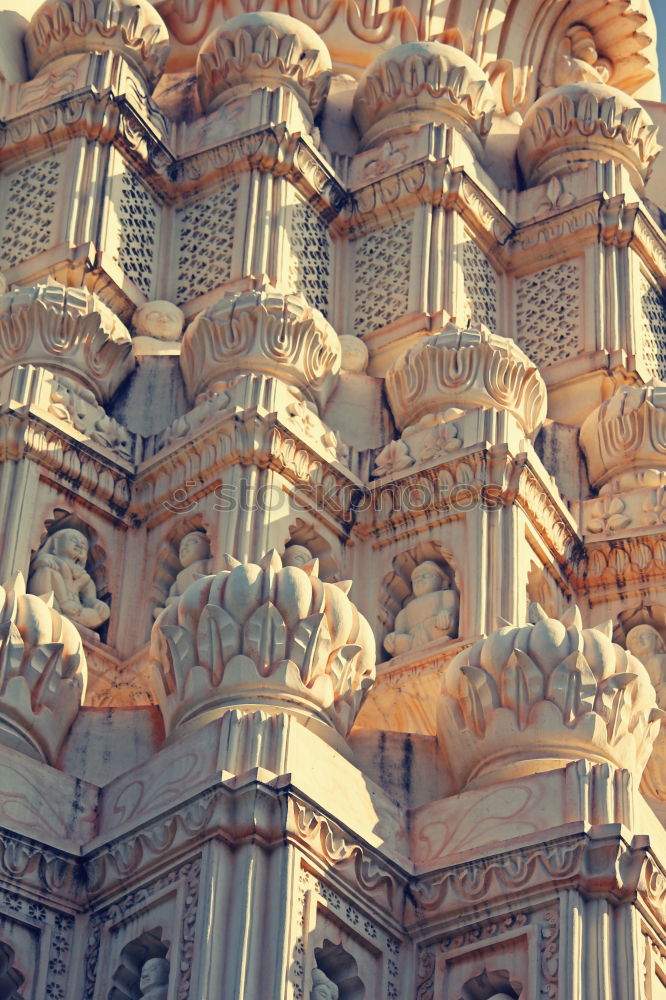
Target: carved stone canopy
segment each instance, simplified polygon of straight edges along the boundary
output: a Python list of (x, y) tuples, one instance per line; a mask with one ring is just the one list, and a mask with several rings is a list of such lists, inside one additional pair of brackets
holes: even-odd
[(492, 88), (485, 73), (472, 59), (457, 48), (436, 42), (411, 42), (397, 47), (379, 56), (363, 74), (354, 98), (354, 115), (362, 135), (364, 149), (382, 143), (396, 132), (434, 122), (452, 126), (474, 141), (483, 141), (488, 133), (496, 104)]
[(98, 401), (103, 402), (109, 399), (134, 367), (131, 338), (129, 332), (111, 310), (96, 296), (83, 288), (69, 288), (55, 283), (18, 288), (0, 297), (0, 373), (21, 364), (29, 364), (62, 371), (92, 391)]
[(191, 585), (176, 603), (164, 610), (152, 629), (151, 645), (154, 685), (168, 735), (204, 724), (233, 707), (273, 707), (297, 716), (307, 724), (320, 723), (324, 728), (331, 726), (344, 736), (348, 732), (375, 677), (375, 642), (370, 626), (347, 596), (349, 583), (329, 583), (319, 580), (317, 559), (303, 567), (284, 566), (276, 551), (269, 552), (259, 564), (243, 563), (225, 555), (227, 568), (216, 575), (207, 576)]
[(531, 605), (529, 624), (522, 626), (505, 625), (459, 654), (446, 668), (438, 710), (438, 735), (460, 787), (470, 782), (481, 785), (559, 766), (562, 760), (585, 758), (628, 768), (639, 778), (645, 767), (661, 725), (654, 688), (642, 662), (611, 641), (612, 623), (584, 629), (578, 607), (570, 606), (560, 619), (550, 619), (539, 605)]
[(331, 79), (331, 60), (325, 44), (314, 30), (301, 21), (282, 13), (254, 12), (233, 17), (205, 39), (197, 59), (197, 84), (203, 109), (208, 112), (253, 90), (267, 88), (271, 90), (284, 87), (293, 92), (312, 118), (318, 113), (326, 97)]
[(661, 148), (657, 141), (657, 127), (643, 108), (625, 93), (603, 84), (588, 83), (558, 87), (546, 93), (527, 112), (520, 132), (517, 154), (526, 185), (534, 186), (593, 162), (612, 162), (625, 166), (635, 185), (640, 188), (649, 175), (653, 161)]
[(439, 412), (451, 407), (467, 410), (484, 407), (510, 411), (527, 434), (533, 434), (546, 417), (546, 389), (540, 374), (524, 353), (513, 341), (487, 332), (471, 329), (463, 330), (449, 323), (440, 333), (426, 338), (393, 363), (386, 376), (386, 389), (391, 409), (397, 425), (401, 430), (416, 423), (427, 414)]
[(188, 392), (193, 398), (217, 384), (227, 382), (241, 374), (263, 374), (277, 378), (300, 390), (310, 399), (322, 404), (329, 396), (340, 368), (340, 347), (337, 335), (319, 311), (310, 307), (301, 295), (284, 295), (268, 290), (226, 296), (198, 315), (186, 330), (182, 344), (180, 363)]
[(87, 668), (81, 638), (75, 626), (40, 597), (26, 594), (23, 578), (19, 573), (12, 582), (0, 588), (0, 741), (33, 757), (54, 764), (64, 740), (84, 700), (87, 678)]
[(610, 491), (644, 485), (653, 486), (666, 482), (666, 384), (655, 381), (645, 386), (622, 386), (587, 417), (581, 428), (580, 443), (586, 457), (589, 477), (592, 486)]
[(24, 39), (30, 74), (34, 76), (59, 57), (86, 52), (118, 51), (152, 87), (158, 82), (169, 53), (169, 37), (167, 28), (154, 6), (145, 0), (46, 0), (32, 17)]

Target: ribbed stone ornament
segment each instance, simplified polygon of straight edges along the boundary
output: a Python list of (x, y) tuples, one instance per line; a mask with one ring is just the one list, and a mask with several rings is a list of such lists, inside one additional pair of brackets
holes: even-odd
[(43, 597), (26, 594), (23, 578), (19, 573), (11, 583), (0, 586), (0, 742), (36, 758), (54, 764), (64, 740), (83, 702), (87, 680), (87, 667), (80, 634), (72, 623), (49, 605)]
[(204, 40), (197, 59), (197, 84), (202, 105), (207, 112), (256, 89), (274, 90), (283, 87), (295, 94), (312, 117), (318, 113), (327, 95), (331, 76), (331, 59), (325, 44), (313, 29), (297, 19), (281, 13), (255, 12), (239, 15), (227, 21)]
[(662, 720), (654, 689), (643, 663), (611, 640), (612, 624), (583, 629), (580, 611), (572, 604), (560, 619), (550, 618), (537, 603), (530, 606), (529, 623), (523, 626), (504, 625), (456, 656), (446, 668), (438, 708), (438, 736), (460, 787), (471, 782), (482, 785), (560, 766), (562, 762), (585, 758), (627, 768), (639, 779), (647, 763)]
[(646, 386), (622, 386), (587, 417), (580, 430), (580, 443), (586, 458), (590, 482), (595, 488), (620, 489), (640, 485), (660, 485), (666, 481), (666, 383), (654, 382)]
[(517, 156), (527, 186), (534, 186), (593, 162), (613, 162), (624, 166), (629, 172), (635, 185), (640, 188), (647, 179), (654, 159), (661, 148), (657, 141), (658, 129), (642, 106), (624, 92), (603, 84), (588, 83), (567, 85), (550, 90), (529, 108), (520, 131)]
[(386, 390), (393, 415), (400, 430), (413, 425), (426, 414), (437, 413), (453, 406), (464, 410), (486, 407), (512, 412), (527, 435), (533, 433), (546, 417), (546, 389), (540, 373), (514, 342), (483, 330), (461, 329), (449, 323), (439, 334), (427, 337), (394, 362), (386, 376)]
[(188, 392), (193, 398), (215, 385), (245, 374), (262, 374), (275, 377), (300, 390), (308, 397), (318, 402), (324, 401), (333, 387), (335, 375), (339, 374), (341, 351), (337, 334), (318, 310), (310, 307), (301, 295), (283, 295), (269, 290), (226, 296), (198, 315), (187, 329), (183, 339), (180, 362)]
[(32, 17), (25, 36), (25, 46), (30, 74), (36, 75), (60, 57), (87, 52), (116, 52), (128, 61), (150, 85), (157, 84), (169, 53), (169, 37), (167, 28), (154, 6), (146, 0), (47, 0)]
[(56, 283), (18, 288), (0, 297), (0, 373), (21, 364), (30, 364), (63, 371), (92, 391), (97, 399), (102, 402), (110, 398), (135, 365), (130, 334), (114, 313), (96, 296), (83, 288), (69, 288)]
[(283, 565), (280, 556), (272, 550), (258, 564), (244, 563), (225, 555), (226, 570), (191, 584), (177, 602), (163, 611), (152, 629), (151, 652), (154, 685), (168, 736), (201, 725), (235, 706), (270, 707), (295, 714), (307, 724), (318, 723), (332, 727), (344, 736), (348, 732), (375, 677), (375, 643), (371, 628), (347, 596), (350, 582), (330, 583), (319, 580), (317, 559), (300, 567)]
[(436, 42), (410, 42), (383, 53), (370, 65), (361, 78), (354, 99), (353, 112), (363, 138), (363, 147), (367, 148), (382, 142), (398, 131), (432, 123), (449, 125), (462, 133), (478, 147), (489, 131), (496, 104), (492, 88), (485, 73), (473, 60), (459, 49)]

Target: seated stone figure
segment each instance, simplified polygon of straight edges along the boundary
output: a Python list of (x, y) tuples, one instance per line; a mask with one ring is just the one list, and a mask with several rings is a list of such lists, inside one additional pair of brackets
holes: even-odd
[(312, 980), (313, 984), (310, 996), (310, 1000), (339, 1000), (339, 988), (319, 969), (315, 968), (312, 973)]
[(643, 663), (647, 670), (657, 695), (657, 702), (660, 708), (666, 708), (666, 647), (663, 640), (657, 630), (648, 624), (641, 624), (631, 629), (627, 635), (626, 643), (627, 649)]
[(395, 631), (388, 634), (384, 641), (385, 648), (392, 655), (398, 655), (413, 649), (418, 649), (432, 642), (447, 636), (453, 637), (457, 636), (459, 600), (457, 592), (451, 587), (451, 580), (448, 574), (433, 561), (425, 561), (414, 568), (411, 577), (412, 589), (414, 597), (397, 615), (395, 621)]
[(149, 958), (143, 965), (141, 969), (139, 984), (140, 995), (143, 1000), (166, 1000), (170, 968), (170, 962), (165, 958)]
[(185, 535), (179, 544), (179, 559), (182, 567), (170, 589), (166, 602), (166, 606), (174, 603), (191, 584), (201, 577), (211, 572), (212, 562), (209, 539), (203, 531), (195, 530)]
[(89, 548), (88, 538), (75, 528), (64, 528), (55, 532), (45, 540), (32, 561), (28, 583), (28, 592), (42, 597), (52, 592), (54, 596), (54, 607), (74, 622), (93, 629), (97, 628), (109, 618), (110, 612), (108, 605), (97, 599), (96, 585), (85, 569)]

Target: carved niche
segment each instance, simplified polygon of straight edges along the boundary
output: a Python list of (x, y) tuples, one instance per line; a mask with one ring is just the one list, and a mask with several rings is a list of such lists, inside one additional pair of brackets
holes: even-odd
[(121, 961), (112, 979), (112, 987), (108, 994), (108, 1000), (166, 1000), (169, 986), (170, 963), (167, 957), (170, 945), (167, 941), (162, 940), (162, 927), (155, 927), (141, 934), (123, 947), (120, 957)]
[(157, 618), (164, 608), (176, 602), (191, 583), (212, 572), (212, 555), (210, 541), (199, 515), (181, 523), (160, 546), (153, 595), (155, 602), (153, 617)]
[(4, 942), (0, 941), (0, 1000), (23, 1000), (20, 989), (25, 981), (24, 975), (16, 969), (14, 964), (15, 958), (14, 950), (10, 946)]
[(47, 531), (31, 561), (27, 588), (29, 593), (51, 599), (53, 608), (78, 625), (97, 631), (109, 620), (110, 607), (107, 601), (98, 596), (98, 584), (102, 577), (100, 562), (103, 558), (101, 547), (94, 544), (91, 529), (77, 515), (56, 511), (56, 517), (47, 523)]
[(335, 582), (340, 579), (340, 565), (331, 545), (315, 528), (300, 516), (289, 528), (289, 535), (285, 548), (283, 558), (283, 565), (301, 565), (314, 559), (318, 560), (318, 574), (320, 579), (331, 582)]
[(360, 977), (357, 962), (344, 948), (341, 944), (337, 944), (325, 938), (321, 947), (315, 948), (315, 958), (317, 965), (312, 974), (313, 988), (310, 996), (312, 1000), (363, 1000), (366, 996), (366, 989)]
[(383, 582), (380, 598), (380, 618), (388, 628), (384, 641), (384, 646), (390, 657), (423, 649), (431, 643), (458, 636), (460, 598), (455, 581), (455, 572), (448, 553), (437, 543), (422, 543), (413, 550), (399, 554), (393, 561), (393, 571)]

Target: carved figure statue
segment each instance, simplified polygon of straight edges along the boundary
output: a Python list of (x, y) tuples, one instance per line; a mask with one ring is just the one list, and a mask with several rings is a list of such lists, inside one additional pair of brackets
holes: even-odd
[(166, 602), (167, 606), (175, 602), (187, 588), (191, 584), (201, 577), (211, 572), (212, 562), (209, 539), (203, 531), (195, 530), (185, 535), (182, 539), (179, 546), (179, 559), (182, 567), (170, 589)]
[(165, 958), (149, 958), (143, 965), (141, 969), (139, 984), (142, 1000), (166, 1000), (170, 968), (170, 962)]
[(286, 547), (282, 561), (283, 566), (300, 567), (312, 561), (314, 557), (306, 546), (295, 544), (291, 544)]
[(184, 315), (181, 309), (169, 301), (158, 300), (146, 303), (137, 308), (133, 316), (133, 325), (135, 333), (142, 336), (147, 336), (164, 341), (178, 341), (181, 335), (184, 323)]
[(313, 984), (310, 996), (310, 1000), (339, 1000), (339, 990), (336, 984), (331, 981), (320, 969), (315, 968), (312, 973), (312, 978)]
[(96, 585), (85, 568), (89, 549), (88, 540), (83, 533), (73, 528), (63, 528), (48, 536), (33, 559), (28, 584), (28, 592), (39, 596), (54, 593), (54, 607), (73, 621), (93, 629), (97, 628), (109, 618), (110, 610), (107, 604), (97, 599)]
[(425, 561), (415, 567), (411, 576), (412, 590), (415, 597), (397, 615), (395, 621), (395, 631), (388, 634), (384, 641), (385, 649), (394, 656), (415, 649), (446, 636), (454, 637), (457, 635), (459, 602), (458, 593), (452, 588), (450, 576), (434, 561)]
[(599, 56), (592, 33), (588, 28), (581, 24), (577, 24), (570, 27), (561, 42), (555, 69), (555, 86), (588, 82), (605, 83), (610, 75), (611, 67), (609, 62)]
[(658, 705), (663, 709), (666, 705), (666, 645), (657, 630), (648, 624), (640, 624), (631, 629), (627, 635), (626, 644), (628, 650), (641, 660), (647, 670), (656, 692)]
[(341, 369), (358, 374), (365, 372), (368, 364), (369, 354), (367, 346), (359, 337), (347, 334), (342, 334), (339, 338), (341, 349)]

